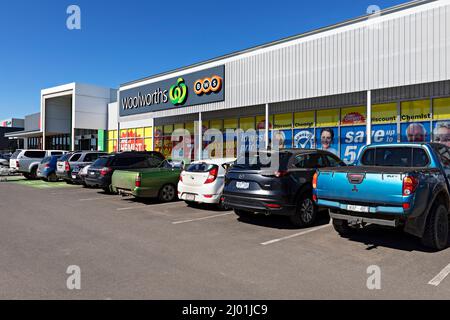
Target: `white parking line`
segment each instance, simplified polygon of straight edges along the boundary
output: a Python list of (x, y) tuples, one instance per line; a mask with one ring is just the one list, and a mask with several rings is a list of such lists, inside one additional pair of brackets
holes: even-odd
[(216, 215), (199, 218), (184, 220), (172, 222), (172, 224), (180, 224), (185, 223), (198, 221), (210, 219), (224, 216), (232, 214), (233, 213), (227, 212), (229, 213), (218, 214)]
[(450, 272), (450, 264), (449, 264), (439, 272), (433, 279), (428, 282), (428, 284), (435, 286), (438, 286), (447, 276)]
[(299, 236), (305, 235), (312, 232), (317, 231), (324, 228), (331, 226), (331, 224), (326, 224), (328, 225), (324, 225), (320, 226), (310, 229), (294, 234), (280, 238), (271, 240), (261, 243), (261, 245), (267, 245), (279, 242), (285, 240), (293, 238)]
[(115, 210), (120, 211), (132, 210), (135, 209), (146, 208), (149, 206), (145, 205), (137, 205), (139, 206), (128, 207), (118, 208)]
[(82, 199), (78, 199), (78, 201), (92, 201), (96, 200), (109, 199), (113, 199), (115, 198), (107, 197), (95, 197), (93, 198), (88, 198)]

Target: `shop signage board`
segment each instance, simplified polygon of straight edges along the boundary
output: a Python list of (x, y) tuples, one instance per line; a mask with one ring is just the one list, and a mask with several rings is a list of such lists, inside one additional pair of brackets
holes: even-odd
[(119, 92), (119, 110), (120, 116), (125, 116), (192, 106), (202, 104), (224, 101), (225, 65), (215, 67), (148, 84), (134, 88), (123, 90)]

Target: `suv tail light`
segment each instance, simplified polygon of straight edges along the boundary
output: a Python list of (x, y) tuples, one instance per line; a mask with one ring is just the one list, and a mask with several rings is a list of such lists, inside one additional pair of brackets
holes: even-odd
[(139, 174), (136, 176), (135, 183), (135, 187), (141, 187), (141, 176)]
[(404, 176), (403, 183), (402, 192), (403, 196), (408, 196), (412, 195), (415, 191), (418, 185), (419, 181), (415, 178), (411, 176), (406, 176), (405, 178)]
[(216, 167), (212, 168), (209, 172), (209, 174), (207, 180), (206, 179), (205, 184), (208, 184), (213, 182), (217, 179), (218, 171), (218, 167)]
[(70, 171), (70, 165), (68, 161), (65, 161), (65, 171), (68, 172)]
[(314, 173), (312, 181), (312, 185), (313, 189), (316, 189), (317, 187), (318, 173), (316, 173), (318, 172)]
[(112, 171), (112, 169), (107, 167), (105, 167), (100, 170), (100, 174), (101, 176), (105, 176)]
[(262, 174), (263, 176), (270, 177), (274, 177), (278, 178), (283, 177), (289, 175), (289, 171), (285, 170), (280, 170), (276, 171), (272, 173)]

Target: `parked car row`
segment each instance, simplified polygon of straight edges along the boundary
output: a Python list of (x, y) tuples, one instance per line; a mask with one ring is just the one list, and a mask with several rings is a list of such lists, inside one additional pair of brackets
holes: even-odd
[[(305, 149), (288, 149), (244, 154), (237, 159), (207, 159), (186, 164), (166, 159), (160, 152), (122, 152), (111, 154), (99, 152), (74, 152), (23, 150), (16, 152), (9, 162), (28, 178), (40, 177), (48, 181), (64, 180), (68, 183), (82, 184), (87, 187), (100, 188), (106, 192), (143, 198), (157, 198), (162, 202), (169, 202), (178, 198), (191, 206), (195, 203), (216, 204), (222, 209), (233, 209), (238, 217), (247, 218), (255, 214), (287, 216), (296, 227), (307, 227), (314, 224), (321, 208), (329, 211), (335, 230), (345, 238), (368, 224), (388, 226), (399, 228), (422, 239), (423, 244), (431, 248), (440, 250), (446, 248), (448, 243), (450, 196), (450, 149), (444, 145), (435, 143), (405, 143), (401, 144), (372, 145), (364, 147), (356, 166), (348, 166), (334, 154), (323, 150)], [(39, 163), (39, 156), (45, 156)]]

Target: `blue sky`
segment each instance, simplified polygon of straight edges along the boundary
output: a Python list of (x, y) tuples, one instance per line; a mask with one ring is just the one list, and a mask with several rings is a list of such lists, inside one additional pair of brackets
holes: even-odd
[[(129, 0), (125, 1), (109, 0), (56, 0), (22, 1), (3, 2), (0, 12), (0, 118), (19, 117), (39, 111), (40, 89), (71, 82), (81, 82), (116, 88), (122, 83), (205, 60), (214, 57), (329, 25), (365, 14), (367, 7), (374, 4), (384, 8), (406, 2), (402, 0), (327, 0), (305, 1), (296, 0), (258, 1), (234, 0), (220, 1), (176, 1)], [(81, 9), (81, 30), (71, 30), (66, 29), (67, 7), (76, 3)]]

